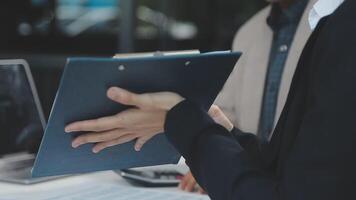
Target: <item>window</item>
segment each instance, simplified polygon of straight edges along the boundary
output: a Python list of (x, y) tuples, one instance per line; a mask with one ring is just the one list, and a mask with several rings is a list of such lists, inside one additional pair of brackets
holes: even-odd
[(57, 27), (65, 36), (74, 37), (82, 35), (90, 34), (113, 35), (117, 35), (119, 31), (119, 17), (120, 13), (119, 4), (119, 0), (57, 0), (55, 11), (57, 23)]

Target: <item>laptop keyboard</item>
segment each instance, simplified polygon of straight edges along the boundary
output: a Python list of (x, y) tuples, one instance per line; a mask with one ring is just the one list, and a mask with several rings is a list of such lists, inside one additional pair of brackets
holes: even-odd
[(22, 170), (25, 168), (27, 168), (32, 167), (35, 161), (35, 159), (34, 155), (28, 154), (17, 154), (19, 155), (14, 155), (6, 157), (0, 159), (0, 172), (8, 172)]
[(0, 177), (4, 177), (21, 178), (30, 178), (31, 176), (31, 171), (34, 161), (33, 159), (28, 159), (26, 160), (22, 160), (10, 162), (8, 162), (0, 167)]
[(27, 167), (25, 168), (21, 168), (10, 170), (6, 172), (2, 173), (0, 173), (0, 177), (3, 178), (7, 178), (5, 177), (11, 178), (16, 180), (21, 179), (30, 179), (31, 177), (31, 171), (32, 167)]
[(8, 163), (5, 167), (10, 169), (10, 171), (14, 171), (23, 170), (24, 168), (28, 168), (33, 166), (34, 162), (34, 160), (30, 159), (32, 160), (23, 160), (10, 163)]

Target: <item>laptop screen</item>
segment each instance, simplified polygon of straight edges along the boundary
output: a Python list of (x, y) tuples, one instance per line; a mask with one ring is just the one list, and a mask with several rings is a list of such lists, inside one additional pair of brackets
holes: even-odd
[(43, 133), (44, 124), (36, 90), (35, 90), (31, 74), (26, 66), (19, 64), (2, 64), (0, 63), (0, 157), (9, 154), (23, 152), (36, 153), (38, 149)]

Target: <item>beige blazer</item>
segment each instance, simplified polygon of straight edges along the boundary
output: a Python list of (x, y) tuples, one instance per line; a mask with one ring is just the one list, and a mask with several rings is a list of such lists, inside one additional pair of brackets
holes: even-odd
[[(271, 6), (267, 6), (253, 17), (240, 29), (235, 38), (233, 44), (233, 51), (242, 51), (243, 55), (231, 75), (217, 99), (215, 103), (222, 108), (222, 109), (233, 122), (235, 126), (246, 132), (257, 133), (264, 91), (264, 87), (270, 51), (273, 35), (272, 31), (267, 24), (266, 20), (271, 10)], [(309, 12), (312, 7), (317, 0), (310, 0), (310, 1), (303, 15), (289, 52), (282, 77), (278, 100), (275, 123), (277, 122), (284, 106), (290, 87), (292, 78), (302, 51), (312, 31), (309, 26), (308, 20)]]

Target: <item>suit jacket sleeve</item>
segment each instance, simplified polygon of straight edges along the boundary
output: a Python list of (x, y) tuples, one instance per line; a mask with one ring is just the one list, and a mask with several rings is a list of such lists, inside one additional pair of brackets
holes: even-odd
[[(333, 29), (329, 28), (318, 40), (310, 66), (312, 69), (310, 74), (303, 74), (311, 77), (308, 82), (306, 103), (302, 109), (306, 109), (305, 113), (299, 121), (297, 137), (290, 148), (294, 150), (293, 157), (298, 167), (294, 173), (308, 175), (308, 184), (315, 185), (311, 191), (299, 191), (306, 197), (303, 199), (333, 199), (350, 195), (356, 196), (351, 187), (354, 183), (356, 163), (355, 158), (356, 125), (355, 121), (356, 117), (356, 66), (355, 62), (356, 50), (356, 40), (354, 36), (356, 31), (356, 26), (352, 18), (345, 18), (344, 22)], [(165, 127), (168, 138), (183, 155), (200, 185), (206, 190), (212, 199), (259, 199), (272, 200), (284, 198), (288, 199), (288, 195), (283, 190), (282, 184), (293, 185), (275, 177), (275, 175), (256, 162), (251, 150), (259, 153), (256, 142), (251, 143), (253, 147), (248, 148), (248, 143), (242, 141), (243, 133), (239, 132), (234, 136), (222, 127), (214, 123), (212, 119), (199, 107), (186, 101), (179, 104), (168, 113)], [(249, 141), (256, 141), (247, 134)], [(287, 130), (282, 134), (289, 134)]]
[[(237, 129), (232, 134), (221, 126), (215, 123), (204, 111), (194, 104), (188, 101), (184, 101), (176, 106), (168, 113), (165, 128), (166, 133), (169, 139), (181, 153), (185, 157), (186, 161), (200, 185), (206, 190), (212, 199), (240, 199), (247, 194), (251, 197), (256, 198), (262, 197), (267, 200), (277, 199), (277, 184), (272, 175), (260, 167), (253, 152), (258, 152), (258, 147), (255, 136), (251, 134), (243, 133)], [(247, 146), (248, 150), (242, 147)]]

